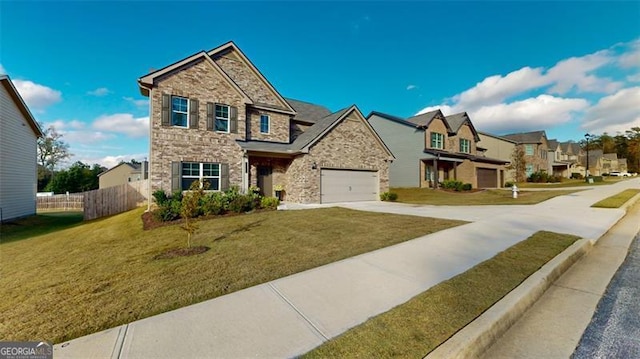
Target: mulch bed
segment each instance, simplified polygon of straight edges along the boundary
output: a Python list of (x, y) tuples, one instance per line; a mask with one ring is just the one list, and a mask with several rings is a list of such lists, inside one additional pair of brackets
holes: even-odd
[(196, 246), (198, 247), (182, 248), (176, 248), (157, 255), (153, 258), (157, 260), (162, 259), (169, 259), (177, 257), (181, 257), (195, 255), (203, 253), (209, 250), (211, 248), (204, 246)]

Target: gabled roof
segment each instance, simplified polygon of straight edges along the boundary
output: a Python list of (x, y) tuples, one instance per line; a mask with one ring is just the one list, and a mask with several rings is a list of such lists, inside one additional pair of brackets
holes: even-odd
[(451, 133), (457, 134), (460, 129), (462, 125), (467, 124), (471, 130), (474, 136), (476, 142), (480, 141), (478, 134), (469, 117), (466, 112), (461, 112), (453, 115), (445, 116), (446, 121), (451, 129)]
[(142, 167), (141, 163), (122, 162), (115, 166), (109, 169), (98, 174), (98, 178), (99, 177), (117, 168), (122, 166), (126, 166), (130, 168), (132, 173), (140, 172)]
[(295, 114), (296, 111), (290, 106), (284, 98), (271, 84), (266, 78), (232, 40), (222, 45), (207, 52), (208, 55), (212, 58), (220, 55), (228, 51), (235, 51), (237, 54), (245, 63), (257, 76), (267, 87), (274, 94), (276, 98), (286, 106), (285, 111), (291, 114)]
[(605, 159), (612, 160), (617, 160), (617, 153), (605, 153), (603, 156)]
[(529, 144), (533, 143), (538, 144), (542, 143), (541, 139), (546, 138), (546, 134), (544, 130), (540, 131), (537, 131), (518, 133), (503, 135), (502, 137), (513, 140), (520, 144)]
[(228, 75), (206, 52), (202, 51), (178, 61), (163, 68), (152, 72), (139, 78), (138, 82), (141, 94), (148, 97), (149, 95), (149, 91), (154, 85), (154, 80), (159, 77), (188, 65), (196, 61), (203, 60), (208, 62), (243, 98), (245, 103), (250, 104), (254, 102), (249, 97)]
[(44, 136), (44, 135), (39, 125), (35, 119), (21, 96), (18, 92), (8, 75), (0, 75), (0, 83), (3, 85), (18, 108), (35, 134), (37, 138)]
[(548, 145), (548, 148), (554, 150), (554, 151), (557, 150), (560, 145), (560, 143), (555, 139), (551, 139), (547, 141)]
[(297, 113), (293, 119), (296, 121), (310, 123), (314, 123), (322, 118), (332, 113), (328, 108), (318, 105), (307, 102), (296, 100), (289, 98), (284, 98), (295, 111)]
[(357, 106), (353, 105), (330, 114), (319, 119), (303, 133), (296, 138), (293, 143), (288, 144), (259, 141), (237, 141), (241, 148), (245, 150), (263, 152), (269, 152), (287, 154), (291, 154), (308, 153), (309, 149), (343, 120), (348, 117), (351, 113), (355, 113), (369, 129), (379, 143), (388, 154), (391, 159), (395, 158), (386, 145), (364, 117)]
[(498, 139), (503, 141), (510, 142), (516, 144), (517, 142), (513, 140), (497, 135), (486, 132), (480, 131), (478, 131), (478, 134), (482, 134), (482, 135)]
[(431, 122), (435, 119), (443, 119), (448, 131), (451, 132), (451, 128), (447, 122), (445, 117), (439, 109), (436, 110), (416, 115), (411, 117), (407, 119), (407, 121), (424, 128), (428, 127)]
[(414, 128), (419, 128), (420, 126), (415, 124), (415, 123), (408, 122), (408, 121), (399, 117), (391, 115), (376, 111), (373, 111), (369, 113), (369, 114), (366, 118), (368, 121), (373, 115), (390, 120), (394, 122), (398, 123)]

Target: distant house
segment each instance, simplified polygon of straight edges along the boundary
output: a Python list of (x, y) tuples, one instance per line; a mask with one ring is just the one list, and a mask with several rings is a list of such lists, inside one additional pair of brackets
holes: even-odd
[(547, 172), (552, 175), (558, 177), (566, 178), (570, 178), (573, 171), (575, 173), (576, 163), (572, 161), (564, 159), (563, 147), (560, 142), (554, 139), (550, 139), (548, 142), (548, 166)]
[(141, 163), (134, 163), (124, 162), (117, 165), (106, 171), (101, 173), (98, 175), (99, 181), (99, 187), (100, 189), (137, 181), (143, 180), (148, 178), (148, 161), (144, 161)]
[[(478, 131), (478, 135), (480, 139), (480, 142), (476, 148), (485, 156), (491, 158), (499, 159), (510, 163), (513, 158), (514, 151), (516, 147), (516, 142), (497, 135), (491, 134), (486, 132)], [(505, 181), (515, 181), (515, 169), (511, 169), (507, 168), (505, 171)]]
[(37, 154), (37, 138), (42, 137), (43, 133), (30, 111), (7, 75), (0, 75), (0, 218), (2, 222), (36, 214), (37, 172), (36, 162)]
[(439, 183), (445, 180), (458, 180), (470, 184), (475, 188), (489, 188), (502, 187), (505, 180), (505, 164), (510, 161), (486, 157), (477, 145), (480, 138), (467, 113), (459, 113), (445, 117), (439, 109), (405, 119), (375, 111), (369, 114), (368, 121), (385, 142), (397, 159), (390, 165), (390, 185), (397, 187), (437, 187)]
[(547, 137), (545, 131), (534, 131), (532, 132), (528, 132), (508, 134), (501, 137), (503, 137), (516, 142), (518, 147), (522, 149), (524, 153), (524, 158), (526, 163), (525, 172), (526, 177), (528, 177), (535, 172), (542, 171), (549, 171), (550, 166), (549, 164), (548, 153), (549, 149)]

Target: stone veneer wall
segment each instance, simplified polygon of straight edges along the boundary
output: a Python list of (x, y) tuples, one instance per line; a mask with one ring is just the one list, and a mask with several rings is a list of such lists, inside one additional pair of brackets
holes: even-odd
[(260, 103), (278, 106), (283, 106), (283, 104), (279, 101), (275, 95), (247, 65), (235, 54), (232, 52), (213, 59), (255, 103)]
[[(281, 114), (275, 112), (256, 109), (250, 109), (248, 116), (249, 116), (247, 138), (251, 140), (269, 141), (276, 142), (289, 143), (289, 129), (290, 115)], [(261, 115), (268, 115), (270, 118), (270, 126), (269, 133), (265, 134), (260, 132), (260, 119)]]
[[(293, 202), (308, 203), (320, 203), (320, 174), (321, 168), (335, 168), (373, 170), (378, 171), (380, 193), (388, 191), (389, 185), (389, 170), (388, 155), (384, 148), (380, 145), (365, 123), (356, 115), (352, 113), (319, 141), (311, 147), (309, 154), (297, 156), (292, 162), (287, 171), (288, 180), (286, 185), (287, 199)], [(316, 169), (311, 169), (314, 162), (318, 165)]]
[[(171, 161), (216, 162), (229, 163), (229, 179), (231, 185), (240, 185), (242, 181), (241, 174), (242, 152), (235, 140), (244, 138), (246, 124), (245, 117), (246, 112), (242, 96), (234, 89), (229, 84), (211, 64), (205, 61), (199, 61), (178, 71), (166, 75), (156, 81), (155, 86), (151, 93), (151, 121), (150, 182), (151, 192), (160, 189), (171, 191)], [(199, 100), (199, 125), (197, 129), (161, 126), (161, 112), (162, 94), (168, 94), (192, 98)], [(207, 102), (227, 104), (238, 108), (238, 133), (220, 133), (206, 130)]]

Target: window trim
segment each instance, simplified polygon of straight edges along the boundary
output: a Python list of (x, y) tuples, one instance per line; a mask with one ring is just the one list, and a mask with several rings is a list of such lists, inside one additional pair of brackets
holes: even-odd
[[(534, 144), (533, 146), (533, 144), (524, 144), (524, 151), (525, 155), (532, 156), (536, 155), (535, 154)], [(530, 148), (530, 152), (529, 150)]]
[[(259, 122), (260, 132), (262, 134), (270, 134), (270, 127), (271, 129), (270, 122), (270, 116), (266, 114), (261, 114), (260, 117), (260, 124)], [(263, 118), (266, 118), (266, 127), (267, 127), (266, 131), (263, 131), (263, 121), (262, 123)]]
[[(210, 185), (214, 182), (210, 179), (217, 179), (218, 187), (217, 189), (213, 189), (209, 188), (208, 190), (217, 192), (221, 191), (222, 185), (222, 164), (217, 162), (181, 162), (180, 169), (180, 187), (182, 191), (188, 191), (190, 188), (184, 188), (183, 183), (183, 179), (194, 179), (200, 181), (200, 188), (203, 188), (203, 180), (209, 180)], [(215, 165), (218, 167), (218, 176), (204, 176), (204, 165), (208, 165), (206, 164)], [(187, 165), (191, 166), (193, 164), (198, 164), (198, 176), (190, 175), (184, 175), (184, 166)]]
[[(230, 105), (220, 104), (216, 103), (214, 109), (214, 130), (215, 132), (224, 133), (230, 133), (231, 128), (231, 107)], [(218, 130), (216, 124), (217, 126), (218, 121), (226, 121), (227, 125), (226, 127), (226, 131)], [(227, 108), (227, 117), (219, 117), (218, 114), (218, 107), (223, 108)]]
[[(445, 139), (444, 138), (444, 134), (436, 132), (431, 132), (430, 137), (430, 147), (436, 149), (444, 149), (444, 143)], [(437, 145), (438, 143), (437, 139), (439, 139), (439, 145), (441, 146), (434, 146), (434, 143)], [(434, 135), (436, 139), (434, 142), (434, 140)]]
[[(461, 138), (460, 140), (459, 147), (461, 153), (465, 153), (470, 154), (471, 152), (471, 141), (467, 139)], [(463, 144), (466, 144), (466, 146), (463, 146)], [(465, 149), (466, 147), (466, 151)]]
[[(190, 110), (190, 103), (189, 98), (181, 96), (171, 95), (170, 110), (170, 123), (172, 127), (185, 128), (189, 128)], [(181, 111), (175, 110), (173, 105), (174, 103), (174, 99), (180, 99), (186, 101), (186, 111)], [(186, 120), (184, 126), (176, 124), (174, 121), (174, 114), (178, 114), (177, 113), (186, 115)]]

